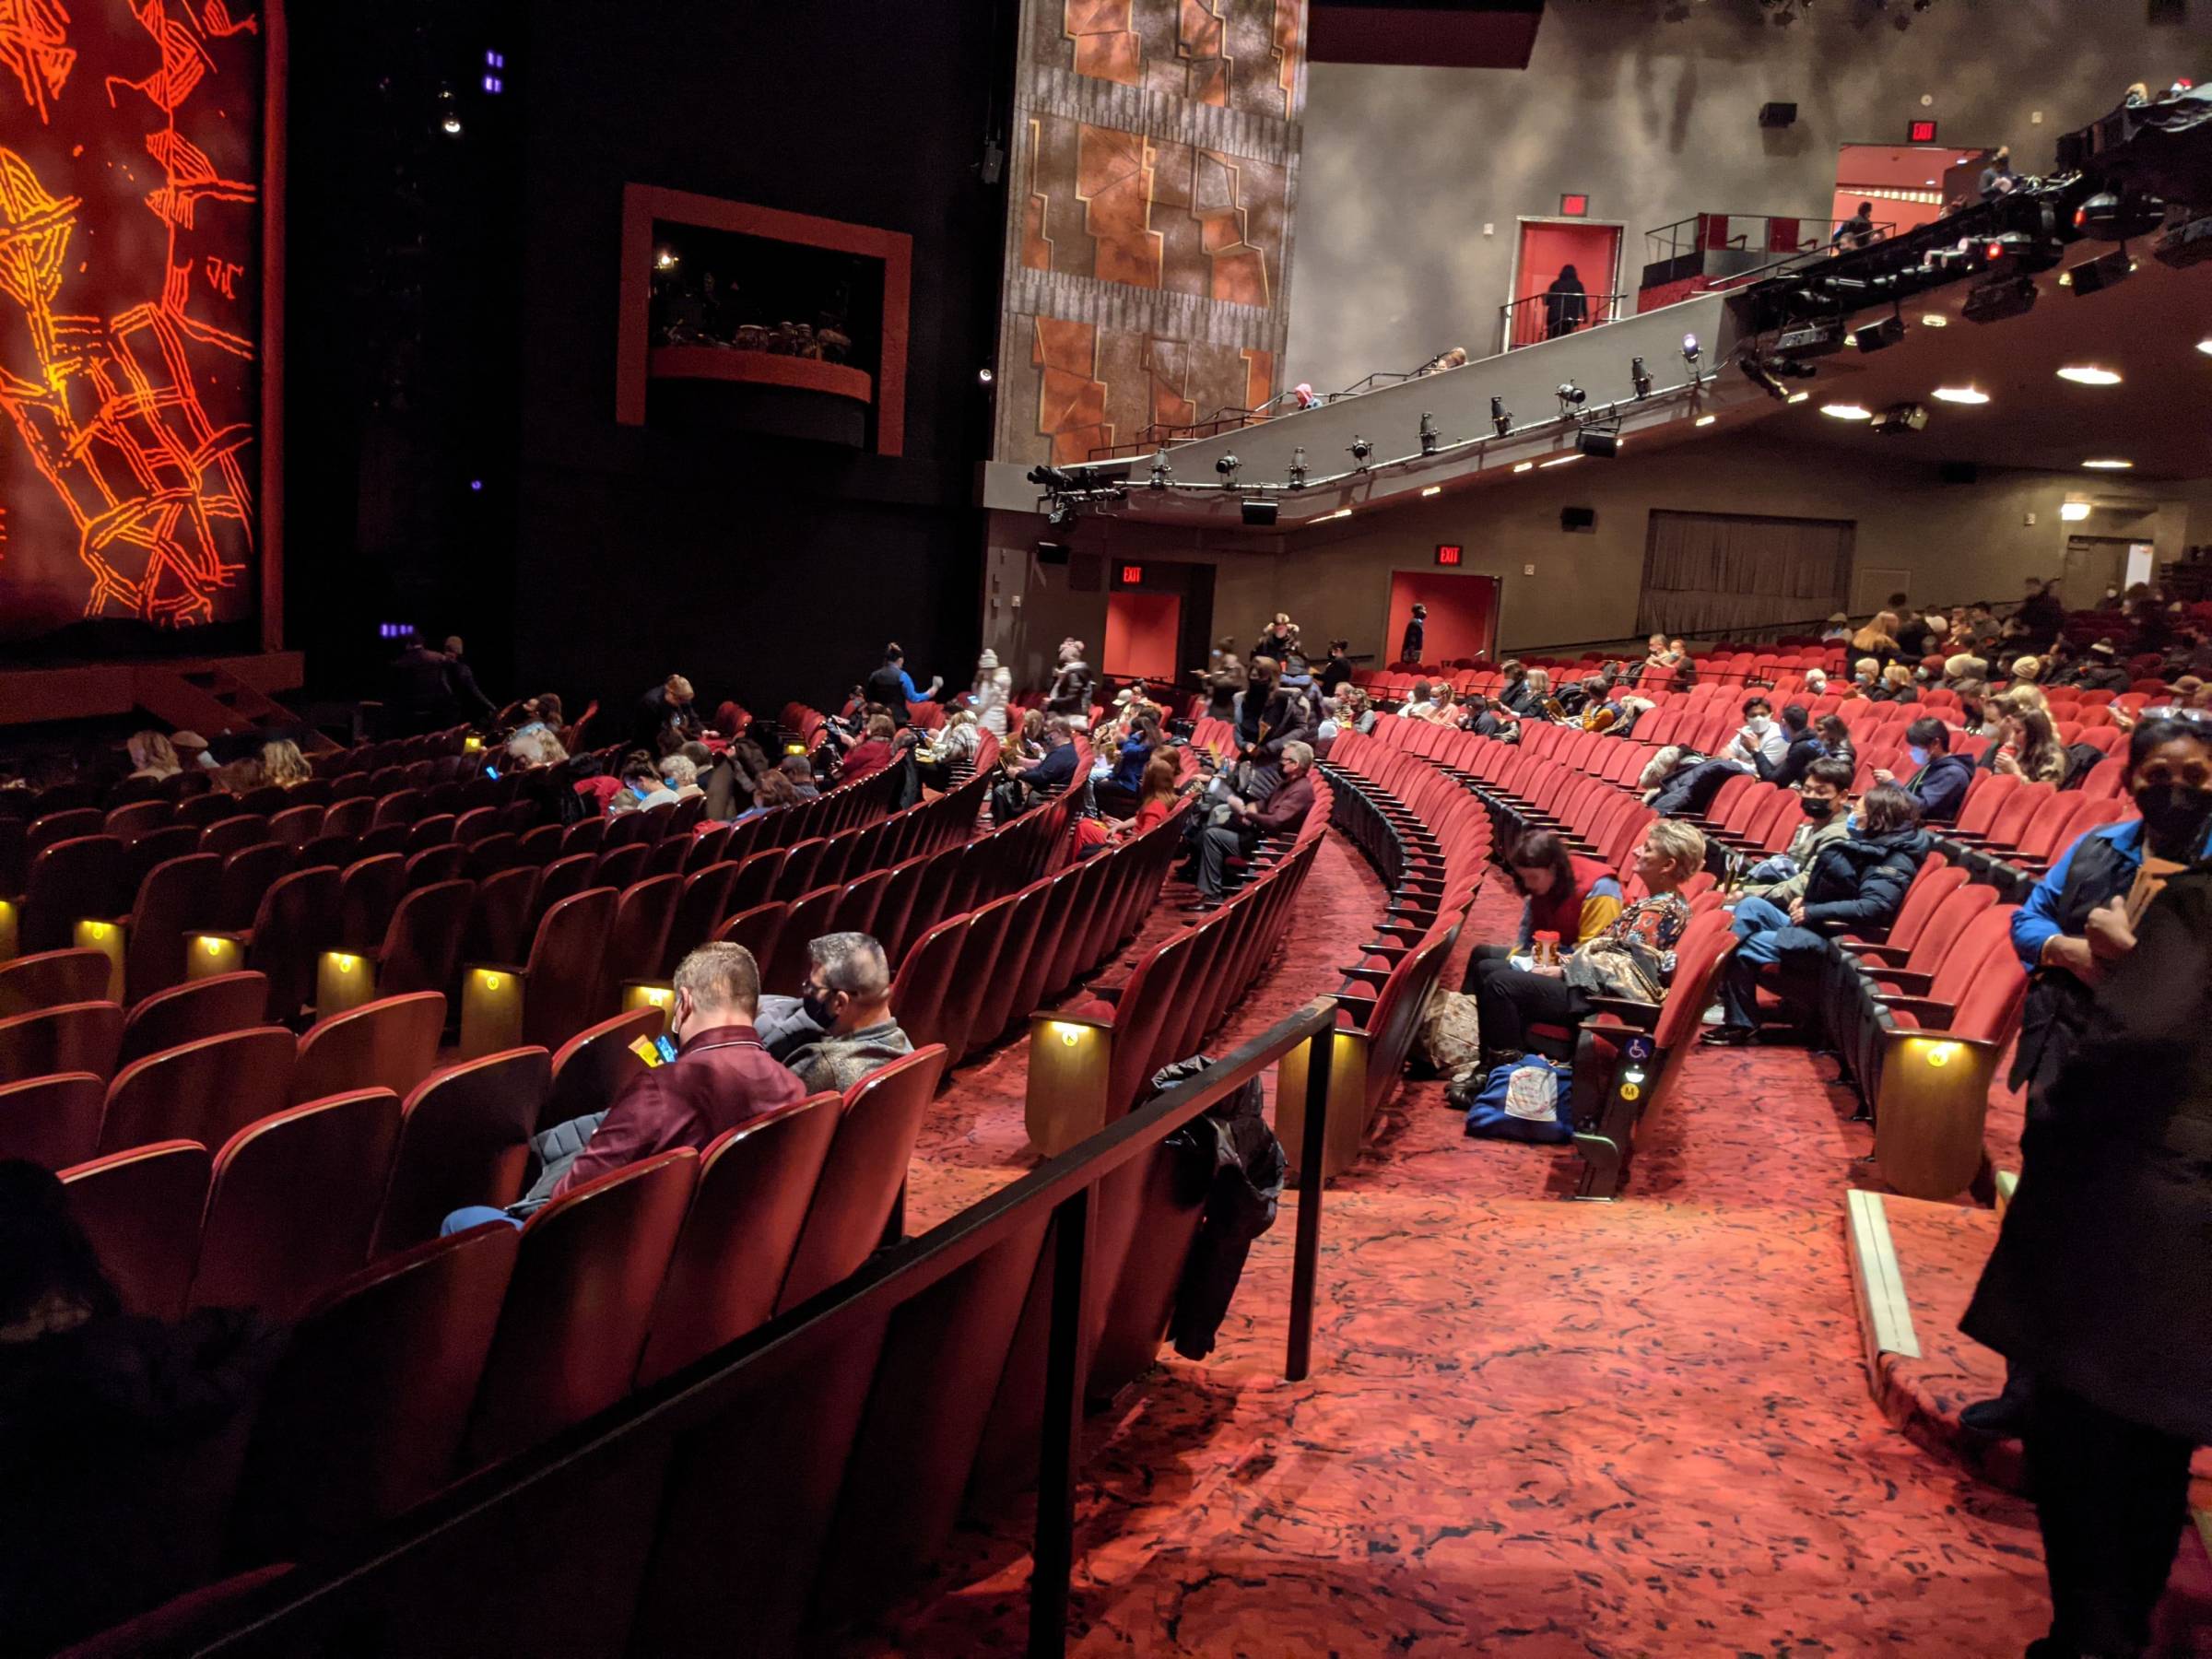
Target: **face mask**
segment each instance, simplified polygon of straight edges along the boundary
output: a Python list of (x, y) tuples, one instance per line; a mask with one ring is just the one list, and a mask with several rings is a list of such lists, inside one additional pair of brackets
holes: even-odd
[(1831, 818), (1836, 809), (1837, 803), (1831, 800), (1802, 797), (1800, 803), (1803, 813), (1809, 819), (1817, 823), (1824, 823)]
[(1771, 728), (1772, 723), (1769, 716), (1752, 716), (1747, 722), (1747, 728), (1752, 734), (1762, 736)]
[(809, 1020), (825, 1031), (834, 1029), (837, 1017), (825, 1001), (817, 998), (810, 988), (803, 991), (801, 1001), (803, 1011)]
[(2136, 792), (2134, 797), (2144, 818), (2146, 828), (2151, 841), (2184, 854), (2195, 852), (2194, 844), (2212, 818), (2212, 790), (2196, 789), (2176, 782), (2159, 782)]
[(1916, 769), (1926, 764), (1930, 751), (1922, 746), (1909, 746), (1907, 752)]

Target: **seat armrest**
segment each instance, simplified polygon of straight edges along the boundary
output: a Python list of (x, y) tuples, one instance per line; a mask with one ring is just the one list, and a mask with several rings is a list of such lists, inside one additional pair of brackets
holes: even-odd
[(1645, 1031), (1655, 1030), (1661, 1012), (1661, 1005), (1632, 999), (1589, 994), (1587, 999), (1594, 1011), (1601, 1012), (1618, 1019), (1625, 1025)]
[(1946, 1025), (1955, 1015), (1954, 1005), (1915, 995), (1877, 995), (1874, 1000), (1877, 1006), (1894, 1011), (1910, 1013), (1922, 1021), (1924, 1030), (1933, 1029), (1936, 1025)]

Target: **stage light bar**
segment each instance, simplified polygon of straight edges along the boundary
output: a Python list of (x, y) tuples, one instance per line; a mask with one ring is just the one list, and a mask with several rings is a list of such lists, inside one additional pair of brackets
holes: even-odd
[(2038, 298), (2038, 288), (2030, 276), (2021, 276), (1984, 283), (1970, 291), (1961, 309), (1961, 314), (1967, 321), (1985, 324), (2023, 315), (2033, 309)]
[(1901, 342), (1906, 335), (1906, 327), (1900, 316), (1893, 316), (1875, 324), (1861, 327), (1852, 335), (1852, 344), (1862, 353), (1872, 353)]
[(2123, 248), (2074, 265), (2061, 274), (2058, 279), (2061, 286), (2069, 288), (2077, 298), (2099, 292), (2125, 279), (2136, 271), (2136, 260)]

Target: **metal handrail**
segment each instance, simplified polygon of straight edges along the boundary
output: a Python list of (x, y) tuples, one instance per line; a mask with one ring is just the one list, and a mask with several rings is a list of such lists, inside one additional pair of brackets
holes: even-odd
[(1302, 407), (1317, 407), (1364, 394), (1382, 386), (1397, 384), (1418, 377), (1438, 366), (1443, 354), (1439, 354), (1411, 371), (1374, 371), (1346, 388), (1317, 395), (1312, 406), (1299, 405), (1296, 389), (1285, 390), (1253, 408), (1225, 406), (1199, 421), (1181, 424), (1154, 423), (1140, 429), (1135, 440), (1091, 448), (1087, 459), (1097, 461), (1144, 455), (1172, 444), (1197, 441), (1271, 418), (1278, 413), (1296, 413)]
[[(299, 1590), (296, 1571), (268, 1611), (195, 1651), (205, 1655), (305, 1651), (321, 1620), (377, 1600), (441, 1549), (483, 1549), (488, 1528), (524, 1527), (539, 1506), (557, 1512), (553, 1495), (606, 1478), (611, 1460), (654, 1450), (716, 1419), (762, 1385), (889, 1314), (1050, 1213), (1053, 1241), (1029, 1648), (1031, 1655), (1064, 1653), (1072, 1570), (1076, 1463), (1081, 1406), (1080, 1349), (1091, 1192), (1101, 1179), (1143, 1155), (1300, 1044), (1311, 1043), (1300, 1170), (1318, 1172), (1323, 1164), (1336, 1002), (1322, 996), (1277, 1022), (1206, 1069), (923, 1234), (878, 1253), (850, 1278), (539, 1449), (472, 1477), (416, 1512), (405, 1535), (370, 1557)], [(1299, 1188), (1285, 1377), (1294, 1382), (1309, 1375), (1323, 1191), (1317, 1177)]]
[[(1585, 293), (1581, 296), (1584, 311), (1583, 320), (1555, 336), (1548, 332), (1548, 293), (1540, 291), (1500, 307), (1501, 351), (1508, 352), (1621, 320), (1628, 313), (1623, 307), (1633, 297), (1624, 293)], [(1537, 320), (1534, 328), (1528, 327), (1526, 320), (1532, 316)]]

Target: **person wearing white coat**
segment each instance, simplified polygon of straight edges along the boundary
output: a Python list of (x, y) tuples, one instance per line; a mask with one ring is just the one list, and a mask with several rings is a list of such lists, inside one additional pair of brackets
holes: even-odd
[(1004, 740), (1007, 732), (1007, 712), (1010, 700), (1011, 672), (1000, 665), (995, 652), (986, 649), (981, 653), (969, 705), (981, 727)]

